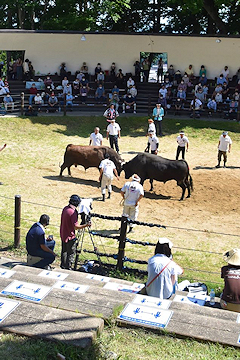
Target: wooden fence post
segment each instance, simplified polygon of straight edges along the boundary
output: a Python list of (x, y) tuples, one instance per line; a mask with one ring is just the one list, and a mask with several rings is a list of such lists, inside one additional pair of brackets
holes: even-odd
[(22, 92), (21, 95), (21, 116), (23, 116), (24, 112), (24, 92)]
[(125, 247), (126, 240), (127, 224), (128, 224), (126, 216), (122, 216), (121, 221), (121, 225), (119, 241), (118, 256), (117, 265), (117, 269), (119, 269), (121, 271), (123, 267), (123, 263)]
[(21, 213), (21, 197), (20, 195), (16, 195), (15, 198), (15, 217), (14, 234), (14, 247), (17, 248), (20, 246), (20, 231)]

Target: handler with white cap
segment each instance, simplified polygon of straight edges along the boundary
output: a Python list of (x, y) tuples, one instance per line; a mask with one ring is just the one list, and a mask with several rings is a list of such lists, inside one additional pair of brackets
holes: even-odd
[(218, 165), (215, 167), (218, 168), (220, 167), (221, 158), (223, 154), (224, 166), (223, 165), (224, 169), (226, 167), (227, 157), (227, 152), (229, 152), (230, 154), (231, 149), (232, 141), (230, 137), (229, 138), (228, 133), (227, 131), (223, 131), (223, 132), (219, 139), (218, 148)]
[(189, 141), (187, 137), (185, 136), (184, 131), (180, 131), (179, 134), (179, 136), (177, 138), (178, 147), (177, 148), (176, 159), (177, 161), (181, 151), (182, 154), (182, 159), (185, 159), (185, 148), (187, 152), (188, 151), (189, 143)]
[[(136, 173), (132, 177), (132, 181), (128, 182), (125, 183), (121, 190), (121, 196), (123, 197), (124, 201), (123, 216), (125, 216), (129, 217), (133, 221), (137, 220), (138, 215), (139, 211), (139, 202), (144, 196), (144, 192), (143, 187), (140, 183), (141, 179), (140, 178)], [(130, 224), (129, 232), (133, 231), (133, 224)]]
[(115, 144), (115, 148), (117, 152), (118, 154), (119, 152), (118, 139), (120, 139), (120, 133), (121, 129), (118, 123), (115, 122), (115, 119), (112, 119), (110, 124), (107, 127), (107, 137), (106, 135), (107, 141), (109, 137), (110, 147), (113, 148)]

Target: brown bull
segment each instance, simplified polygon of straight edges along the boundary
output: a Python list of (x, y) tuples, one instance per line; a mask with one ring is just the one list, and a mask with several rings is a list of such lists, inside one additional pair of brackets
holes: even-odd
[(73, 165), (80, 165), (87, 169), (90, 167), (94, 167), (99, 168), (100, 163), (104, 158), (106, 153), (108, 153), (111, 159), (114, 163), (116, 167), (118, 173), (120, 176), (121, 168), (121, 163), (124, 162), (116, 151), (106, 146), (85, 146), (69, 144), (66, 149), (64, 156), (64, 161), (61, 167), (60, 175), (61, 177), (65, 168), (68, 168), (68, 174), (71, 175), (70, 167)]

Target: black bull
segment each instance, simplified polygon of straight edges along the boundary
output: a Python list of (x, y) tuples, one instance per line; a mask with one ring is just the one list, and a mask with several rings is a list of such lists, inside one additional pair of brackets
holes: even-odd
[(146, 179), (150, 179), (151, 187), (150, 191), (154, 190), (153, 189), (153, 179), (164, 183), (170, 180), (177, 180), (177, 185), (182, 188), (182, 195), (180, 200), (183, 200), (185, 193), (187, 187), (188, 193), (187, 197), (190, 197), (191, 193), (191, 190), (193, 190), (193, 184), (191, 175), (189, 173), (189, 168), (187, 162), (184, 160), (172, 160), (166, 159), (162, 157), (150, 154), (145, 153), (141, 153), (125, 164), (124, 163), (122, 168), (125, 172), (125, 178), (129, 178), (135, 173), (139, 175), (141, 179), (141, 184), (143, 184)]

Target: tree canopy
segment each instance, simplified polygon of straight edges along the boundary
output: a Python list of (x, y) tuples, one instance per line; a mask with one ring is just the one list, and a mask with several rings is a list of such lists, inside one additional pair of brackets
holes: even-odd
[(95, 31), (134, 32), (172, 33), (193, 34), (212, 34), (239, 35), (240, 9), (240, 1), (226, 0), (150, 0), (94, 0), (90, 1), (84, 0), (38, 0), (2, 0), (0, 4), (0, 28), (15, 29), (50, 30)]

